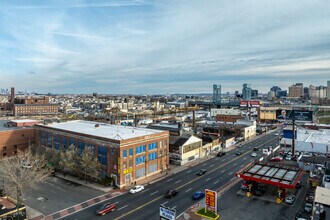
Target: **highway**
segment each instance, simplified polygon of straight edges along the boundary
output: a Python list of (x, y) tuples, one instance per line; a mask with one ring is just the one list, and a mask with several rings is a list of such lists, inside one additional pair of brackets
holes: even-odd
[[(113, 212), (101, 217), (96, 217), (95, 212), (105, 202), (90, 207), (61, 219), (79, 220), (96, 219), (142, 219), (159, 219), (159, 206), (162, 204), (167, 207), (174, 208), (178, 215), (197, 202), (192, 199), (193, 192), (202, 191), (206, 188), (213, 190), (217, 190), (234, 178), (234, 174), (244, 166), (262, 155), (262, 148), (266, 148), (273, 147), (278, 145), (278, 137), (271, 133), (266, 135), (262, 135), (249, 143), (244, 144), (242, 148), (238, 149), (242, 154), (235, 156), (236, 150), (232, 150), (221, 157), (215, 157), (175, 174), (168, 176), (162, 180), (146, 186), (144, 191), (134, 194), (130, 194), (126, 193), (116, 198), (111, 198), (108, 200), (116, 204), (117, 209)], [(169, 189), (176, 189), (179, 191), (178, 195), (170, 199), (164, 199), (164, 193)], [(194, 173), (201, 169), (207, 169), (207, 173), (202, 176), (198, 176)], [(259, 154), (256, 158), (250, 156), (252, 152)], [(259, 147), (259, 151), (252, 151), (254, 147)]]

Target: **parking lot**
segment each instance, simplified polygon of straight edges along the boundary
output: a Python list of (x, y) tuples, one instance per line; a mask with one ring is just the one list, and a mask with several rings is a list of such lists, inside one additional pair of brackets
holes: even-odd
[(25, 204), (30, 207), (40, 212), (45, 215), (50, 214), (55, 212), (82, 202), (100, 195), (104, 194), (104, 192), (91, 188), (75, 183), (70, 181), (55, 177), (49, 177), (47, 181), (40, 185), (40, 187), (36, 190), (29, 191), (24, 193), (23, 198)]

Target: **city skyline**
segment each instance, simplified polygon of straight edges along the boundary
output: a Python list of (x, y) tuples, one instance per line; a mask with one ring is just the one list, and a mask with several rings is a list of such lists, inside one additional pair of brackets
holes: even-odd
[(243, 83), (250, 83), (251, 87), (265, 93), (275, 84), (285, 90), (294, 83), (301, 82), (305, 85), (327, 85), (330, 66), (328, 60), (330, 56), (329, 47), (330, 41), (327, 37), (330, 33), (330, 4), (324, 1), (277, 1), (275, 5), (260, 0), (232, 2), (166, 1), (166, 3), (138, 0), (136, 1), (76, 1), (68, 3), (67, 1), (37, 1), (9, 1), (0, 3), (0, 43), (1, 47), (0, 74), (0, 88), (14, 87), (20, 90), (32, 90), (42, 93), (68, 93), (72, 94), (97, 92), (103, 94), (119, 94), (212, 93), (212, 84), (221, 84), (223, 92), (241, 91)]

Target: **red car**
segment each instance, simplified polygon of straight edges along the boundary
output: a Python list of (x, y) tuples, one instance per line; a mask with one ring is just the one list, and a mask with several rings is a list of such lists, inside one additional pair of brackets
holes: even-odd
[(272, 162), (278, 162), (283, 160), (283, 158), (281, 157), (274, 157), (269, 160)]
[(116, 206), (115, 204), (111, 203), (107, 203), (103, 205), (96, 211), (97, 216), (98, 215), (104, 215), (115, 210)]

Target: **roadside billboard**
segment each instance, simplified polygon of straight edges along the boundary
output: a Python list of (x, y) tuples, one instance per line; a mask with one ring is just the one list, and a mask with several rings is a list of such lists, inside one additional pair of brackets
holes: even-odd
[(303, 110), (284, 110), (279, 109), (281, 110), (276, 110), (276, 116), (277, 120), (292, 120), (308, 122), (312, 122), (313, 120), (313, 111)]
[(241, 100), (240, 103), (240, 107), (260, 107), (260, 101), (256, 100)]
[(160, 206), (160, 220), (175, 220), (176, 218), (176, 211), (169, 208), (168, 207)]
[(217, 192), (209, 190), (210, 189), (205, 189), (205, 207), (209, 210), (214, 212), (215, 214), (217, 211)]

